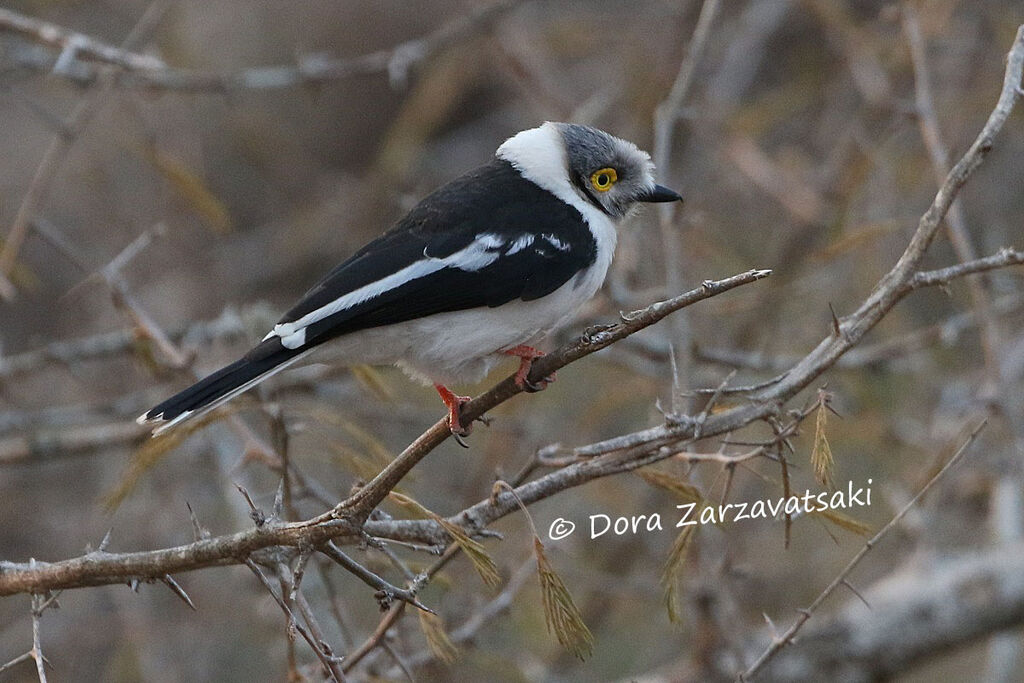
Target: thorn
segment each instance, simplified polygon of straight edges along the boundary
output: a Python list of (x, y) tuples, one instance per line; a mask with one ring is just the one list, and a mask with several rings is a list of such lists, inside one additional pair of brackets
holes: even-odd
[(863, 596), (847, 579), (844, 579), (840, 582), (845, 586), (855, 595), (861, 600), (868, 609), (872, 609), (870, 604)]
[(299, 589), (304, 576), (307, 563), (312, 554), (312, 550), (306, 549), (301, 551), (296, 561), (294, 569), (292, 573), (291, 599), (294, 600)]
[(839, 320), (833, 307), (830, 301), (828, 304), (831, 315), (832, 321), (832, 334), (838, 338), (841, 334), (841, 325)]
[(763, 612), (762, 615), (764, 619), (767, 624), (772, 636), (773, 641), (779, 641), (779, 633), (774, 623), (771, 619), (767, 613)]
[(234, 484), (237, 490), (242, 494), (250, 508), (250, 517), (254, 522), (257, 527), (261, 527), (266, 524), (267, 520), (265, 513), (261, 509), (256, 506), (247, 490), (242, 485), (235, 482)]
[(171, 590), (176, 595), (186, 603), (192, 610), (197, 611), (197, 609), (191, 599), (181, 586), (179, 585), (171, 575), (165, 574), (161, 579)]
[(281, 515), (283, 510), (284, 493), (285, 481), (283, 476), (277, 490), (273, 504), (271, 516), (272, 519), (281, 519)]
[(96, 552), (105, 552), (110, 542), (112, 534), (112, 528), (109, 528), (105, 534), (98, 547), (97, 546)]
[(189, 512), (190, 520), (192, 526), (194, 539), (196, 541), (204, 540), (210, 536), (209, 532), (200, 525), (192, 507), (187, 501), (186, 506)]
[(413, 597), (406, 602), (408, 602), (417, 608), (428, 613), (436, 615), (437, 613), (433, 610), (422, 603), (417, 599), (417, 598)]

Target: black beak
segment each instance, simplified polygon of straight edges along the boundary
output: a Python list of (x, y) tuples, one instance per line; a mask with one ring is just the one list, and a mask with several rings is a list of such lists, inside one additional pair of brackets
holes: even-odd
[(679, 201), (683, 201), (682, 195), (673, 190), (660, 185), (655, 185), (652, 189), (643, 193), (636, 197), (636, 201), (656, 203)]

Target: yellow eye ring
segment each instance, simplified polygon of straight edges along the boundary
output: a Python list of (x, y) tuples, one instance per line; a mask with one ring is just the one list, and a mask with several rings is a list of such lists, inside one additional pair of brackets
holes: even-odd
[(615, 169), (610, 167), (606, 167), (598, 170), (593, 173), (590, 178), (592, 186), (597, 190), (601, 192), (607, 192), (617, 180), (617, 173)]

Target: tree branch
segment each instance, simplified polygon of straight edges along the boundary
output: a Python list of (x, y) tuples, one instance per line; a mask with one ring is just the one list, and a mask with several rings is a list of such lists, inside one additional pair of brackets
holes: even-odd
[[(166, 64), (157, 57), (136, 53), (104, 43), (89, 36), (57, 25), (20, 14), (11, 10), (0, 8), (0, 31), (16, 32), (44, 45), (60, 48), (62, 52), (59, 62), (63, 60), (69, 61), (79, 56), (85, 57), (129, 70), (145, 70), (166, 68)], [(54, 69), (59, 73), (61, 69)]]
[(965, 441), (945, 464), (896, 515), (872, 537), (850, 561), (846, 566), (806, 609), (799, 610), (799, 615), (792, 625), (780, 636), (773, 639), (771, 643), (751, 665), (739, 675), (739, 680), (744, 681), (749, 680), (771, 659), (786, 646), (792, 643), (796, 635), (817, 609), (839, 586), (846, 581), (852, 571), (867, 554), (888, 532), (892, 530), (945, 473), (956, 465), (987, 423), (983, 420), (973, 430)]
[[(271, 522), (230, 535), (196, 541), (189, 544), (161, 550), (116, 554), (98, 551), (80, 557), (53, 563), (37, 562), (33, 565), (0, 561), (0, 595), (109, 584), (141, 579), (161, 578), (166, 575), (205, 567), (244, 563), (252, 552), (273, 546), (318, 547), (329, 540), (345, 538), (355, 540), (370, 513), (413, 466), (452, 434), (443, 418), (421, 435), (369, 483), (328, 513), (306, 521), (286, 523)], [(707, 281), (699, 288), (624, 316), (623, 321), (593, 334), (586, 334), (535, 362), (529, 378), (534, 381), (655, 323), (677, 310), (735, 288), (767, 277), (771, 271), (752, 270), (720, 281)], [(523, 391), (510, 377), (464, 406), (463, 415), (470, 421)]]
[(784, 650), (763, 671), (763, 679), (777, 682), (804, 681), (826, 675), (828, 679), (863, 683), (891, 679), (926, 658), (950, 651), (990, 634), (1019, 625), (1024, 619), (1024, 544), (1016, 543), (985, 551), (968, 551), (956, 556), (923, 564), (917, 561), (897, 574), (887, 577), (867, 590), (864, 596), (873, 607), (868, 611), (859, 600), (853, 601), (836, 614), (804, 630), (799, 639)]
[[(217, 93), (244, 90), (275, 90), (320, 84), (362, 75), (387, 73), (392, 83), (401, 84), (407, 80), (410, 69), (438, 51), (474, 32), (488, 27), (501, 16), (521, 4), (525, 0), (499, 0), (459, 17), (427, 35), (392, 47), (351, 58), (333, 58), (319, 53), (299, 56), (297, 63), (245, 68), (234, 72), (223, 73), (168, 67), (161, 63), (160, 68), (150, 66), (143, 68), (124, 60), (116, 64), (124, 69), (114, 74), (112, 79), (115, 86), (124, 89), (138, 89), (192, 93)], [(80, 82), (93, 80), (97, 74), (80, 69), (61, 69), (57, 75)], [(38, 60), (32, 60), (26, 66), (39, 68)]]

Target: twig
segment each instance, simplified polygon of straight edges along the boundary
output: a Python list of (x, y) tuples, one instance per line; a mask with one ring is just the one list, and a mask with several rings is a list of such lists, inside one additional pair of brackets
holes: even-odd
[(921, 271), (915, 274), (905, 285), (907, 290), (913, 290), (927, 286), (941, 286), (947, 284), (954, 279), (1007, 266), (1024, 264), (1024, 252), (1017, 251), (1011, 248), (1003, 248), (996, 254), (945, 268), (929, 271)]
[(33, 655), (31, 651), (28, 651), (0, 665), (0, 674), (23, 662), (28, 661), (33, 659)]
[(30, 654), (35, 661), (37, 674), (39, 683), (46, 683), (47, 679), (45, 669), (45, 658), (42, 651), (40, 629), (40, 622), (42, 613), (46, 608), (49, 603), (44, 595), (32, 594), (32, 634), (33, 646)]
[(851, 560), (843, 570), (815, 599), (807, 608), (798, 610), (799, 614), (796, 620), (781, 636), (775, 637), (767, 649), (743, 672), (738, 675), (738, 680), (743, 681), (749, 680), (768, 661), (779, 651), (793, 640), (798, 631), (811, 617), (815, 611), (832, 593), (840, 585), (844, 583), (851, 572), (871, 549), (894, 527), (900, 522), (903, 518), (946, 472), (957, 463), (987, 423), (986, 419), (976, 426), (965, 441), (949, 460), (893, 518), (873, 536)]
[[(75, 558), (53, 563), (38, 563), (34, 568), (23, 564), (0, 561), (0, 595), (64, 588), (109, 584), (132, 578), (155, 578), (205, 567), (238, 563), (254, 551), (274, 546), (317, 547), (329, 540), (344, 538), (360, 538), (359, 531), (371, 512), (413, 466), (451, 435), (446, 420), (442, 419), (427, 430), (365, 486), (330, 512), (308, 520), (288, 523), (272, 522), (230, 535), (200, 540), (180, 547), (150, 551)], [(753, 270), (718, 281), (707, 281), (700, 287), (676, 297), (628, 314), (621, 323), (609, 326), (597, 334), (582, 336), (534, 362), (529, 379), (535, 382), (557, 370), (654, 324), (675, 311), (738, 287), (767, 277), (770, 271)], [(474, 419), (523, 391), (510, 377), (464, 406), (465, 419)], [(428, 532), (431, 542), (448, 542)]]
[[(505, 588), (494, 598), (479, 608), (460, 626), (452, 630), (448, 635), (452, 643), (457, 644), (465, 643), (472, 640), (486, 624), (506, 611), (511, 605), (517, 595), (529, 579), (536, 574), (536, 559), (531, 556), (527, 561), (514, 571)], [(406, 664), (410, 666), (419, 666), (431, 661), (434, 657), (433, 653), (427, 649), (413, 654), (406, 658)]]
[[(112, 67), (106, 67), (102, 74), (102, 85), (82, 98), (67, 119), (65, 129), (53, 137), (31, 181), (0, 251), (0, 296), (9, 300), (14, 298), (15, 292), (8, 280), (33, 218), (46, 198), (55, 176), (67, 154), (98, 110), (113, 83), (110, 77)], [(129, 50), (144, 39), (157, 25), (174, 0), (154, 0), (122, 43), (122, 50)]]
[(282, 589), (280, 596), (260, 569), (252, 560), (246, 559), (244, 563), (256, 576), (271, 595), (286, 616), (289, 626), (299, 633), (309, 645), (331, 676), (334, 681), (341, 683), (346, 680), (334, 656), (324, 652), (321, 648), (320, 644), (295, 618), (294, 614), (286, 601), (285, 596), (286, 591)]
[[(941, 185), (949, 169), (949, 152), (943, 140), (935, 107), (927, 61), (926, 48), (916, 10), (911, 2), (905, 1), (899, 6), (902, 25), (909, 44), (915, 84), (915, 107), (922, 138), (930, 158), (937, 185)], [(1000, 334), (991, 310), (992, 304), (984, 278), (970, 277), (967, 282), (973, 306), (980, 318), (981, 345), (983, 350), (988, 387), (982, 387), (981, 394), (992, 394), (1000, 382), (999, 360)], [(961, 199), (957, 199), (950, 205), (946, 221), (950, 240), (959, 261), (966, 262), (975, 260), (977, 255), (971, 241)]]
[[(391, 628), (404, 613), (406, 602), (396, 602), (385, 614), (372, 634), (355, 650), (350, 653), (345, 659), (344, 671), (348, 673), (367, 656), (376, 649)], [(428, 568), (419, 578), (419, 583), (424, 584), (439, 572), (444, 566), (461, 552), (460, 546), (453, 541), (447, 547), (443, 555)]]
[[(833, 367), (845, 369), (855, 369), (894, 361), (935, 344), (951, 346), (957, 342), (962, 333), (979, 325), (979, 317), (976, 311), (968, 310), (951, 316), (943, 322), (920, 328), (891, 339), (871, 344), (863, 344), (851, 349)], [(799, 361), (798, 356), (770, 355), (761, 352), (717, 347), (713, 348), (698, 347), (694, 355), (700, 361), (751, 370), (773, 372), (782, 372)], [(992, 309), (996, 315), (1005, 315), (1017, 312), (1024, 306), (1024, 297), (1014, 294), (1007, 294), (995, 300)], [(885, 365), (888, 370), (899, 370), (896, 365)], [(742, 393), (751, 393), (749, 389)], [(705, 393), (712, 393), (709, 388)]]
[(331, 542), (327, 542), (319, 550), (326, 556), (368, 585), (381, 593), (383, 599), (397, 598), (427, 612), (434, 613), (431, 609), (422, 604), (417, 598), (414, 591), (403, 589), (395, 586), (353, 560), (346, 555)]
[[(6, 9), (0, 9), (0, 31), (7, 31), (19, 33), (37, 42), (62, 49), (61, 56), (57, 63), (75, 60), (78, 56), (82, 56), (119, 67), (135, 70), (162, 69), (166, 67), (165, 63), (157, 57), (131, 52), (125, 49), (112, 46), (80, 33)], [(62, 70), (54, 67), (58, 73)]]
[[(666, 99), (656, 107), (654, 118), (654, 140), (652, 157), (656, 167), (662, 174), (667, 173), (670, 166), (673, 132), (682, 112), (683, 105), (692, 85), (697, 66), (703, 55), (719, 5), (719, 0), (704, 0), (684, 57)], [(673, 224), (675, 205), (660, 205), (658, 210), (659, 226), (662, 242), (666, 292), (677, 292), (682, 289), (683, 283), (684, 252), (678, 227)], [(681, 356), (674, 359), (682, 376), (682, 383), (688, 383), (691, 351), (689, 326), (685, 315), (675, 317), (671, 323), (671, 337)], [(678, 391), (673, 391), (673, 411), (677, 401)]]
[[(12, 378), (18, 375), (50, 367), (53, 361), (64, 364), (115, 357), (136, 351), (137, 335), (126, 329), (81, 338), (51, 342), (40, 348), (6, 356), (0, 355), (0, 379)], [(242, 337), (247, 333), (246, 320), (255, 318), (272, 322), (272, 317), (266, 313), (266, 305), (256, 303), (238, 309), (228, 308), (217, 318), (180, 327), (168, 331), (167, 336), (176, 343), (198, 344), (221, 339), (232, 339)]]
[[(622, 321), (595, 334), (582, 336), (552, 353), (535, 360), (527, 380), (536, 383), (572, 362), (594, 353), (655, 323), (676, 311), (739, 286), (765, 278), (770, 274), (770, 270), (751, 270), (744, 273), (717, 281), (705, 281), (702, 286), (671, 299), (653, 304), (643, 309), (622, 316)], [(452, 434), (445, 420), (441, 420), (419, 437), (365, 486), (330, 512), (310, 520), (307, 524), (319, 524), (342, 515), (362, 522), (413, 466)], [(463, 420), (468, 423), (478, 418), (491, 409), (523, 391), (515, 382), (513, 378), (509, 377), (485, 393), (464, 405), (462, 409)]]
[[(322, 84), (362, 75), (386, 73), (393, 85), (400, 86), (405, 83), (412, 68), (440, 50), (476, 31), (489, 26), (501, 16), (521, 4), (525, 0), (500, 0), (463, 15), (425, 36), (392, 47), (352, 58), (335, 58), (321, 54), (301, 55), (295, 63), (248, 68), (228, 73), (223, 73), (167, 67), (123, 70), (112, 74), (111, 82), (118, 88), (193, 93), (220, 93), (244, 90), (266, 91)], [(78, 69), (59, 72), (61, 76), (77, 81), (89, 81), (95, 76), (91, 73)], [(35, 61), (25, 66), (38, 66)]]

